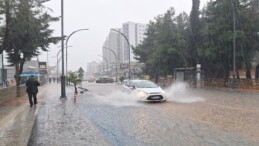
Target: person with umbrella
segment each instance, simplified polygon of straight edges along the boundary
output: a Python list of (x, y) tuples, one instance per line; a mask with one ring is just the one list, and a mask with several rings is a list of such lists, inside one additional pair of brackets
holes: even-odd
[[(30, 75), (32, 76), (26, 81), (26, 85), (27, 87), (26, 91), (28, 94), (30, 106), (31, 108), (33, 105), (34, 102), (34, 105), (38, 104), (37, 103), (37, 99), (38, 87), (40, 84), (36, 79), (35, 81), (34, 75)], [(32, 100), (33, 97), (33, 101)]]

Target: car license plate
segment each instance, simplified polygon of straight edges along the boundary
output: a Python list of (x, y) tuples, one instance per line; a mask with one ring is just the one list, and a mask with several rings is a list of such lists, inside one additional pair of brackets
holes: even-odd
[(153, 96), (152, 99), (160, 99), (160, 97), (158, 96)]

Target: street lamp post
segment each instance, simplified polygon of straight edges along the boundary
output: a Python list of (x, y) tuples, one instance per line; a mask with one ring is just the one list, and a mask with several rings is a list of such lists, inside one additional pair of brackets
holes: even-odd
[(61, 46), (62, 50), (61, 48), (62, 52), (62, 69), (61, 84), (61, 97), (59, 98), (66, 98), (65, 83), (64, 68), (64, 4), (63, 0), (61, 0)]
[[(56, 56), (53, 57), (57, 57), (57, 78), (58, 76), (58, 70), (59, 66), (58, 68), (58, 63), (62, 57), (62, 56), (58, 59), (59, 54), (62, 50), (62, 47), (58, 52)], [(67, 47), (71, 47), (73, 46), (69, 46)], [(59, 45), (59, 47), (60, 47), (60, 46)]]
[(131, 76), (131, 72), (130, 61), (130, 51), (131, 49), (130, 48), (131, 46), (127, 37), (121, 32), (117, 30), (113, 29), (111, 29), (111, 30), (116, 32), (122, 35), (126, 40), (129, 47), (129, 73), (128, 77), (130, 81)]
[[(58, 59), (59, 54), (62, 50), (61, 48), (57, 54), (57, 78), (59, 74), (59, 72), (58, 69), (59, 71), (59, 66), (58, 61), (59, 63), (60, 59)], [(62, 56), (61, 57), (62, 59)], [(58, 80), (57, 81), (58, 83)]]
[(5, 83), (5, 77), (4, 73), (5, 75), (4, 68), (4, 52), (2, 52), (2, 59), (1, 57), (2, 63), (2, 74), (1, 72), (2, 76), (1, 75), (2, 78), (2, 84), (4, 87)]
[(106, 58), (103, 56), (102, 55), (98, 55), (98, 56), (104, 58), (102, 59), (106, 60), (107, 64), (107, 74), (108, 72), (109, 68), (108, 70), (109, 63), (107, 59), (108, 58)]
[(233, 75), (232, 86), (232, 90), (235, 91), (236, 89), (236, 18), (235, 7), (232, 0), (230, 0), (231, 2), (232, 7), (233, 11)]
[(95, 60), (100, 61), (98, 62), (102, 63), (103, 69), (103, 73), (104, 71), (104, 64), (101, 60), (97, 59)]
[(110, 48), (102, 47), (104, 48), (111, 51), (114, 55), (115, 56), (116, 64), (116, 83), (117, 81), (117, 56), (115, 52), (111, 49)]
[(68, 46), (67, 45), (69, 40), (72, 35), (80, 31), (89, 30), (87, 29), (79, 29), (75, 31), (74, 31), (70, 34), (66, 40), (66, 44), (65, 42), (66, 46), (66, 74), (67, 76), (67, 70), (68, 66), (67, 65), (68, 65), (67, 61), (68, 63), (67, 59), (68, 61), (67, 56), (67, 48)]

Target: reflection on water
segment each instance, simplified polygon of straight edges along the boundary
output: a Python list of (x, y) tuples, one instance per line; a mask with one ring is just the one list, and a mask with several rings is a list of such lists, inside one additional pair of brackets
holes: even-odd
[(166, 92), (167, 100), (170, 101), (185, 103), (190, 103), (204, 101), (205, 99), (201, 97), (195, 96), (194, 94), (189, 87), (188, 84), (184, 83), (176, 83), (174, 84), (173, 84), (169, 87), (166, 89)]

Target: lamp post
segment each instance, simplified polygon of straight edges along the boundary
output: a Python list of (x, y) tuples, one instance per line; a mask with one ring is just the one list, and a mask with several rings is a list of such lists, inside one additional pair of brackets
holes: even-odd
[(4, 52), (3, 50), (1, 57), (2, 55), (1, 61), (2, 59), (2, 74), (1, 72), (2, 76), (1, 74), (2, 82), (3, 87), (5, 84), (5, 77), (4, 73), (5, 75), (4, 68)]
[(104, 71), (104, 64), (101, 60), (97, 59), (95, 60), (100, 61), (98, 62), (102, 63), (103, 69), (103, 73)]
[(107, 74), (108, 72), (109, 68), (108, 70), (109, 63), (107, 59), (108, 58), (103, 57), (105, 56), (99, 55), (98, 56), (103, 58), (107, 63)]
[(235, 91), (236, 89), (236, 19), (235, 6), (232, 0), (230, 0), (231, 2), (232, 7), (233, 11), (233, 75), (232, 86), (232, 90)]
[[(58, 51), (56, 58), (57, 56), (57, 78), (59, 74), (59, 70), (58, 72), (59, 68), (59, 64), (58, 63), (62, 57), (61, 55), (61, 58), (58, 58), (59, 54), (62, 50), (61, 48), (59, 51), (59, 53)], [(57, 81), (58, 83), (58, 80)]]
[(64, 68), (64, 4), (63, 0), (61, 0), (61, 39), (62, 37), (61, 42), (61, 46), (62, 50), (61, 48), (62, 52), (61, 50), (62, 54), (62, 69), (61, 84), (61, 97), (59, 98), (66, 98), (65, 83)]
[[(57, 57), (57, 76), (58, 76), (58, 63), (60, 60), (62, 56), (58, 59), (59, 54), (63, 50), (61, 49), (58, 52), (56, 56), (53, 56), (53, 57)], [(72, 46), (68, 46), (68, 47), (72, 47)], [(61, 47), (61, 46), (58, 46), (58, 47)], [(67, 46), (66, 47), (67, 47)]]
[(131, 73), (130, 62), (130, 48), (131, 46), (127, 37), (121, 32), (117, 30), (113, 29), (111, 29), (111, 30), (116, 32), (122, 35), (126, 40), (129, 47), (129, 76), (128, 74), (129, 81), (131, 77)]
[(72, 35), (80, 31), (89, 30), (87, 29), (79, 29), (75, 31), (74, 31), (70, 34), (66, 40), (66, 44), (65, 42), (66, 46), (66, 74), (67, 76), (67, 70), (68, 66), (67, 68), (68, 63), (67, 62), (68, 62), (67, 59), (68, 61), (67, 56), (67, 48), (68, 46), (67, 45), (69, 40)]
[(104, 48), (111, 51), (114, 55), (115, 56), (116, 66), (116, 83), (117, 81), (117, 56), (115, 52), (111, 49), (110, 48), (102, 47)]

